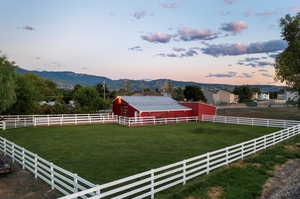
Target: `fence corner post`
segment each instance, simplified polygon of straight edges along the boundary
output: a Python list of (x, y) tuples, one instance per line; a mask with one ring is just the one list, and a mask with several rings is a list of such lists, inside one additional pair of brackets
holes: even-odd
[(51, 189), (54, 190), (54, 165), (51, 161), (50, 165), (51, 177)]
[(151, 172), (151, 199), (154, 199), (154, 169), (152, 169)]
[(6, 130), (6, 122), (4, 121), (2, 121), (2, 130)]
[(73, 179), (74, 177), (73, 181), (74, 179), (74, 185), (73, 183), (74, 188), (73, 192), (76, 193), (78, 192), (78, 174), (74, 173), (76, 174), (73, 174)]

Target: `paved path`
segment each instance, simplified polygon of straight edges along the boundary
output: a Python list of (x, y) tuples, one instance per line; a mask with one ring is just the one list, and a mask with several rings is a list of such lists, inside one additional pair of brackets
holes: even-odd
[(62, 195), (56, 192), (58, 191), (51, 190), (51, 188), (40, 180), (36, 180), (32, 174), (27, 171), (23, 170), (17, 165), (13, 165), (13, 172), (9, 174), (4, 175), (0, 175), (0, 199), (54, 199)]

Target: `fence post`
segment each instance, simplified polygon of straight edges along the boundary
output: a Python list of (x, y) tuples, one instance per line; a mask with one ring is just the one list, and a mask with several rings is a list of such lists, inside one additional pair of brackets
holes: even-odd
[(36, 153), (34, 157), (35, 161), (34, 163), (35, 167), (34, 170), (35, 168), (35, 174), (34, 172), (35, 178), (37, 178), (38, 168), (38, 160), (37, 155)]
[(252, 126), (254, 126), (254, 120), (255, 119), (251, 118)]
[(78, 180), (77, 176), (79, 175), (75, 174), (73, 175), (74, 181), (74, 193), (78, 192)]
[(6, 130), (6, 122), (4, 121), (2, 121), (2, 130)]
[(12, 162), (16, 161), (15, 160), (15, 146), (16, 145), (12, 144)]
[(36, 117), (33, 117), (33, 120), (34, 126), (37, 126)]
[(17, 128), (17, 119), (13, 120), (15, 121), (15, 128)]
[(25, 169), (25, 150), (26, 149), (22, 148), (22, 169)]
[(48, 114), (47, 118), (48, 122), (48, 126), (50, 126), (50, 116)]
[(257, 151), (257, 140), (255, 138), (254, 143), (254, 153), (258, 152)]
[(53, 165), (54, 165), (51, 161), (50, 165), (51, 177), (51, 189), (54, 190), (54, 170)]
[(77, 126), (77, 114), (75, 114), (75, 123)]
[(154, 171), (152, 168), (151, 173), (151, 199), (154, 199)]
[(206, 174), (209, 174), (210, 170), (210, 167), (209, 169), (210, 165), (210, 155), (208, 151), (207, 153), (207, 163)]
[(242, 148), (241, 146), (242, 150), (242, 151), (241, 155), (243, 160), (244, 158), (244, 143), (242, 143)]
[(230, 164), (229, 163), (229, 150), (227, 146), (226, 148), (226, 165)]
[(187, 184), (186, 183), (186, 160), (183, 160), (183, 185)]

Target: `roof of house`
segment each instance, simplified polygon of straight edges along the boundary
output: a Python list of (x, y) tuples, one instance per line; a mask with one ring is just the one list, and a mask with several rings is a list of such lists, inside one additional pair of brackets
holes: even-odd
[(121, 98), (136, 109), (142, 112), (146, 112), (165, 111), (175, 111), (192, 110), (192, 109), (179, 104), (178, 102), (169, 97), (163, 96), (118, 96)]

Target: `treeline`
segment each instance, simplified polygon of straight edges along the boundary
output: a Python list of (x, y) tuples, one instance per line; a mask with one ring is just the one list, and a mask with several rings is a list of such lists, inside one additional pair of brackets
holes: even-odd
[(110, 92), (104, 85), (100, 84), (93, 87), (76, 85), (73, 90), (68, 90), (57, 88), (57, 85), (53, 81), (45, 79), (33, 74), (19, 74), (15, 72), (16, 67), (17, 67), (15, 63), (8, 60), (5, 56), (0, 56), (0, 114), (44, 114), (67, 113), (92, 113), (100, 110), (110, 108), (112, 99), (115, 95), (115, 92)]

